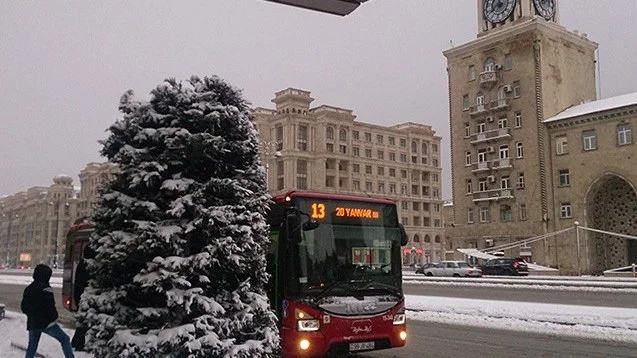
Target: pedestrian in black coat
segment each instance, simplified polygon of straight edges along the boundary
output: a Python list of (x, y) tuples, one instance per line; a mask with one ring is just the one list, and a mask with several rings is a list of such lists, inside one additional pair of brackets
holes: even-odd
[[(81, 296), (88, 284), (89, 276), (87, 261), (85, 260), (95, 258), (95, 253), (87, 244), (83, 251), (83, 258), (77, 266), (74, 277), (73, 294), (74, 303), (79, 308)], [(84, 351), (85, 337), (88, 328), (84, 322), (77, 320), (76, 329), (71, 342), (73, 348), (77, 351)]]
[(21, 304), (21, 309), (27, 316), (27, 329), (29, 333), (29, 341), (25, 358), (33, 358), (36, 353), (40, 338), (43, 332), (59, 341), (66, 358), (73, 358), (74, 356), (69, 337), (56, 322), (58, 315), (55, 305), (54, 294), (49, 282), (52, 275), (52, 271), (50, 267), (44, 264), (40, 264), (35, 267), (33, 275), (34, 281), (25, 288)]

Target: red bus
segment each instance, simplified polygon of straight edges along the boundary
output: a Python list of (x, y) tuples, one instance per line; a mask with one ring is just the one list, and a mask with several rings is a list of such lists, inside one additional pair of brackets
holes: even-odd
[[(281, 340), (281, 353), (283, 357), (312, 357), (370, 351), (405, 346), (407, 336), (402, 279), (401, 246), (407, 243), (406, 233), (399, 223), (395, 202), (386, 199), (297, 191), (275, 197), (268, 217), (271, 244), (267, 254), (267, 269), (271, 276), (267, 289), (272, 308), (278, 317)], [(77, 310), (77, 303), (73, 301), (74, 273), (93, 228), (89, 223), (72, 226), (67, 236), (63, 285), (63, 301), (66, 308), (73, 311)]]
[(89, 236), (93, 231), (93, 225), (87, 222), (83, 222), (70, 227), (67, 233), (66, 240), (64, 262), (62, 297), (63, 304), (66, 309), (72, 311), (77, 311), (79, 302), (75, 302), (73, 293), (75, 280), (75, 274), (77, 266), (83, 258), (84, 247), (88, 245)]
[(280, 324), (281, 348), (283, 357), (308, 357), (343, 354), (405, 346), (407, 338), (404, 299), (402, 289), (401, 247), (408, 242), (403, 226), (399, 224), (396, 203), (387, 199), (294, 191), (274, 198), (275, 203), (269, 216), (271, 248), (268, 254), (268, 270), (273, 279), (268, 291)]

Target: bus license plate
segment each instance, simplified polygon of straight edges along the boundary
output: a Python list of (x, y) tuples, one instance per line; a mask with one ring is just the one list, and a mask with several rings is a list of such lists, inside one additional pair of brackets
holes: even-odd
[(371, 341), (373, 342), (362, 342), (350, 343), (349, 346), (349, 350), (352, 351), (369, 350), (374, 349), (375, 345), (375, 342)]

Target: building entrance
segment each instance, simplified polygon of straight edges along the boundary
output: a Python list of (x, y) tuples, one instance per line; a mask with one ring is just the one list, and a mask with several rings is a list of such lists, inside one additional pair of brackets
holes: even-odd
[[(637, 236), (637, 192), (634, 186), (622, 177), (611, 174), (606, 174), (594, 183), (589, 189), (586, 200), (587, 225), (592, 228), (629, 235)], [(608, 269), (623, 267), (637, 262), (637, 241), (599, 233), (588, 232), (591, 264), (591, 273), (599, 274)]]

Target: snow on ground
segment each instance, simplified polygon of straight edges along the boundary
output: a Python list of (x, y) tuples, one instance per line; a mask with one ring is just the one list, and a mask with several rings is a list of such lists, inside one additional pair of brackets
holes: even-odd
[[(2, 274), (0, 277), (0, 284), (12, 284), (26, 286), (33, 282), (33, 278), (31, 276), (21, 275), (6, 275)], [(62, 288), (62, 277), (51, 277), (50, 282), (51, 287), (58, 288)]]
[[(408, 320), (414, 320), (490, 328), (509, 329), (518, 331), (535, 332), (559, 336), (569, 336), (625, 342), (637, 343), (637, 309), (549, 304), (521, 302), (484, 300), (428, 296), (406, 295), (407, 316)], [(26, 316), (18, 313), (8, 311), (6, 319), (0, 321), (0, 336), (5, 338), (0, 345), (0, 358), (16, 358), (25, 356), (23, 351), (10, 345), (11, 341), (27, 346)], [(61, 349), (57, 341), (43, 334), (38, 351), (51, 357), (61, 356)], [(92, 356), (85, 353), (78, 353), (76, 357), (87, 358)], [(71, 337), (74, 331), (66, 329)]]
[[(12, 346), (12, 342), (16, 343), (22, 347), (26, 348), (28, 341), (28, 333), (26, 329), (26, 316), (20, 313), (8, 311), (5, 318), (0, 321), (0, 335), (3, 339), (0, 339), (0, 357), (5, 358), (24, 358), (25, 354), (25, 350)], [(37, 352), (47, 357), (63, 357), (61, 345), (54, 339), (44, 333), (40, 340)], [(75, 358), (88, 358), (93, 356), (89, 354), (82, 352), (75, 352)], [(74, 330), (68, 329), (64, 329), (69, 336), (72, 337)]]

